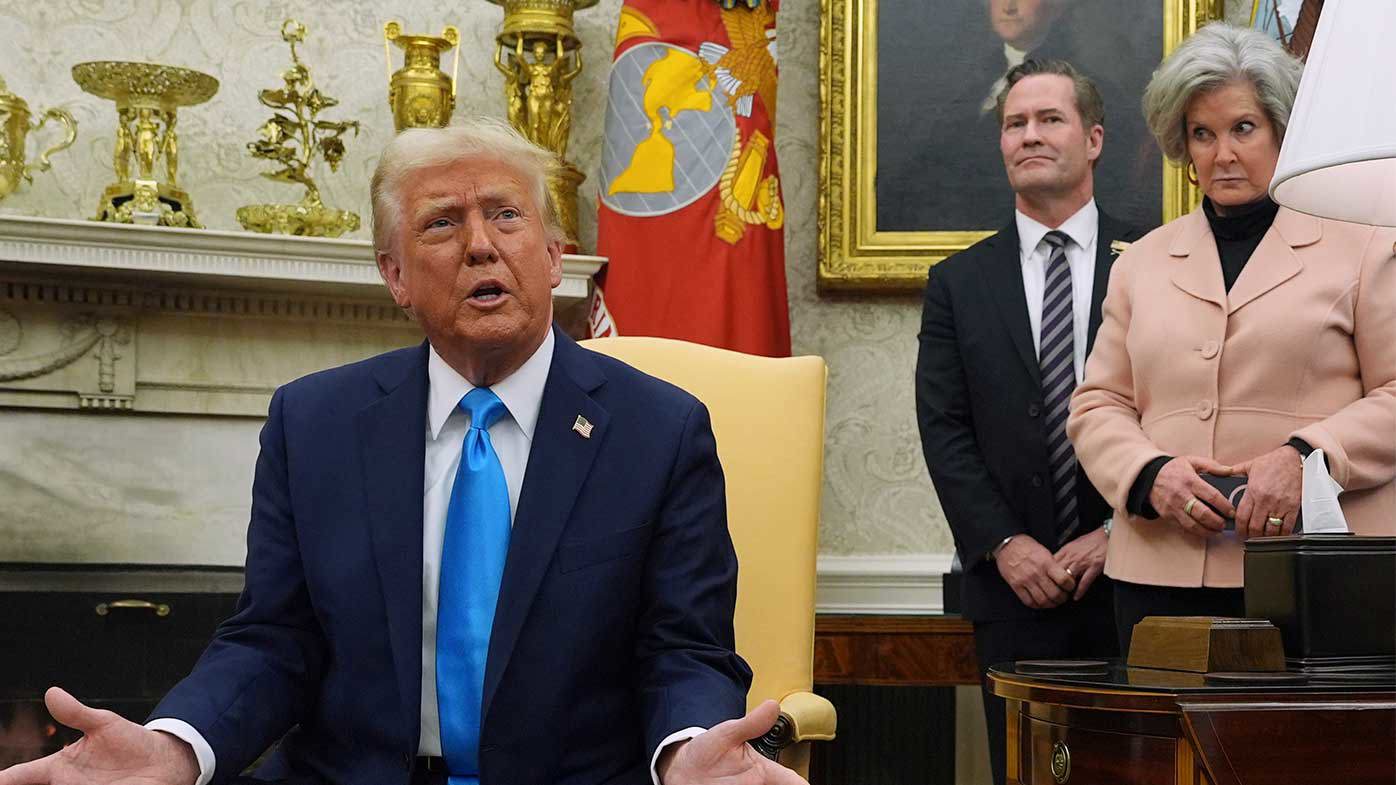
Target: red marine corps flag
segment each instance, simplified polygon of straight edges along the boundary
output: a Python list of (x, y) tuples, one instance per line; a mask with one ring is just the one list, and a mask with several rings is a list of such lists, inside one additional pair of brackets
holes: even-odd
[(789, 356), (790, 346), (782, 233), (784, 214), (773, 137), (776, 86), (775, 3), (770, 0), (626, 0), (619, 20), (601, 167), (597, 252), (610, 258), (604, 277), (604, 301), (594, 302), (592, 333), (672, 337), (762, 355)]

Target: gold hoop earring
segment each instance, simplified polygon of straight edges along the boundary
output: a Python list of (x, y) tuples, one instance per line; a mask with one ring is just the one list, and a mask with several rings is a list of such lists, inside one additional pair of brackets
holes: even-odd
[(1193, 163), (1189, 162), (1186, 168), (1185, 172), (1187, 180), (1194, 186), (1199, 186), (1200, 184), (1197, 176), (1195, 167)]

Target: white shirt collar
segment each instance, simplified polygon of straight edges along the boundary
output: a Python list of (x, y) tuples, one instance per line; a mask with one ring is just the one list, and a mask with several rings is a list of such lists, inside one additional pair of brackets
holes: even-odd
[(1005, 42), (1003, 45), (1004, 56), (1009, 68), (1015, 67), (1022, 64), (1029, 54), (1029, 50), (1020, 50)]
[[(1093, 198), (1055, 229), (1065, 234), (1080, 248), (1088, 248), (1094, 243), (1098, 225), (1098, 209)], [(1015, 219), (1020, 241), (1020, 260), (1027, 260), (1042, 241), (1044, 237), (1051, 229), (1015, 209)]]
[[(541, 406), (541, 400), (551, 365), (555, 343), (553, 331), (549, 328), (542, 343), (530, 358), (516, 371), (490, 388), (500, 399), (527, 439), (531, 442)], [(435, 441), (449, 417), (456, 409), (462, 397), (476, 387), (447, 364), (434, 347), (430, 347), (428, 361), (429, 390), (428, 411), (429, 437)]]

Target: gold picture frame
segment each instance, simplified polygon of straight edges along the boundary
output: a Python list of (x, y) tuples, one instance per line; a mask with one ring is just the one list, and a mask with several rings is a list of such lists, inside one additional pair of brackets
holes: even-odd
[[(902, 292), (922, 288), (929, 266), (993, 233), (938, 228), (922, 231), (878, 231), (875, 177), (877, 170), (877, 134), (878, 0), (821, 0), (819, 263), (817, 281), (820, 292)], [(1163, 4), (1163, 51), (1165, 55), (1202, 25), (1224, 17), (1223, 0), (1155, 0)], [(1193, 209), (1201, 197), (1182, 169), (1165, 162), (1163, 167), (1162, 218), (1166, 222)]]

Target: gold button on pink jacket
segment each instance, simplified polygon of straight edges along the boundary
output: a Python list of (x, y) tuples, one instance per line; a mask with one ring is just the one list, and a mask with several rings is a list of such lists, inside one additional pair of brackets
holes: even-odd
[(1202, 539), (1186, 533), (1165, 519), (1147, 520), (1123, 512), (1130, 488), (1145, 465), (1159, 455), (1202, 455), (1233, 465), (1275, 449), (1295, 435), (1325, 452), (1332, 476), (1345, 490), (1339, 500), (1354, 533), (1396, 535), (1396, 254), (1396, 231), (1316, 218), (1282, 208), (1229, 293), (1225, 291), (1216, 243), (1200, 209), (1169, 223), (1134, 243), (1113, 265), (1100, 330), (1075, 397), (1067, 429), (1084, 470), (1116, 511), (1106, 564), (1109, 576), (1134, 583), (1186, 587), (1238, 587), (1242, 585), (1242, 540), (1232, 535)]

